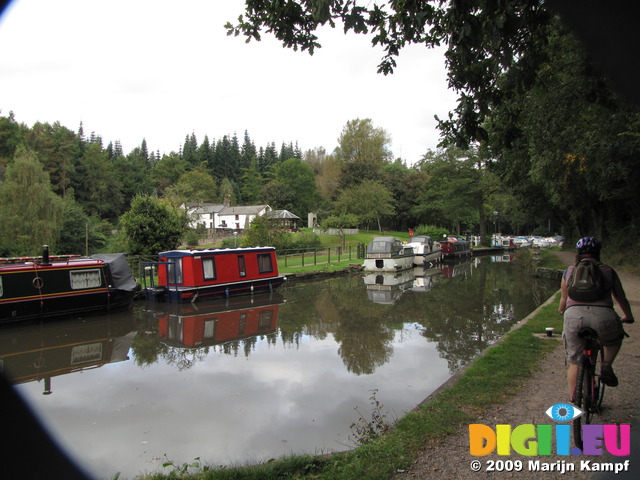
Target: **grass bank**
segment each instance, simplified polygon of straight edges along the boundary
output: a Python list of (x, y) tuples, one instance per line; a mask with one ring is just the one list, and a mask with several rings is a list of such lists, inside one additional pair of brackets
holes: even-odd
[(336, 480), (389, 479), (399, 470), (407, 469), (427, 444), (437, 445), (442, 437), (472, 422), (486, 409), (493, 405), (506, 402), (532, 375), (543, 356), (558, 345), (558, 340), (543, 338), (545, 327), (555, 327), (557, 332), (561, 331), (562, 319), (557, 310), (559, 300), (556, 296), (510, 332), (499, 342), (474, 361), (471, 365), (425, 402), (401, 418), (390, 431), (351, 451), (325, 456), (304, 455), (287, 457), (251, 466), (206, 467), (195, 461), (193, 465), (167, 465), (164, 472), (139, 478), (150, 480), (186, 479), (191, 480), (224, 480), (327, 479)]

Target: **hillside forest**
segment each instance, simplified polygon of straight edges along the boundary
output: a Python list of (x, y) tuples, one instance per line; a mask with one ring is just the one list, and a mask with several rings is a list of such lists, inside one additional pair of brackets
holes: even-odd
[[(71, 128), (58, 122), (27, 125), (17, 121), (14, 112), (0, 112), (0, 256), (36, 254), (44, 243), (61, 253), (132, 250), (130, 241), (135, 235), (133, 225), (145, 227), (145, 215), (155, 211), (163, 219), (153, 229), (170, 231), (173, 244), (189, 235), (180, 205), (186, 202), (227, 203), (231, 205), (269, 204), (273, 209), (286, 209), (299, 216), (305, 225), (308, 212), (316, 212), (322, 225), (398, 231), (435, 227), (452, 233), (559, 234), (570, 239), (589, 234), (611, 242), (638, 238), (640, 211), (640, 107), (624, 98), (592, 63), (579, 42), (542, 4), (531, 3), (533, 9), (499, 19), (494, 12), (482, 10), (456, 21), (471, 25), (466, 38), (450, 34), (448, 60), (451, 85), (460, 95), (458, 107), (447, 119), (439, 119), (442, 143), (437, 150), (427, 150), (417, 163), (410, 165), (390, 152), (391, 138), (382, 125), (374, 125), (369, 118), (357, 118), (336, 126), (337, 146), (332, 152), (321, 148), (307, 150), (292, 141), (256, 146), (248, 131), (209, 138), (186, 134), (183, 143), (168, 153), (153, 151), (142, 138), (139, 145), (126, 153), (117, 139), (105, 141), (98, 133), (85, 134), (83, 125)], [(484, 29), (501, 28), (503, 42), (492, 46)], [(382, 24), (411, 13), (399, 11), (374, 18)], [(251, 18), (246, 31), (276, 16)], [(283, 19), (285, 32), (305, 18)], [(424, 25), (404, 33), (413, 40)], [(508, 27), (512, 19), (520, 30)]]

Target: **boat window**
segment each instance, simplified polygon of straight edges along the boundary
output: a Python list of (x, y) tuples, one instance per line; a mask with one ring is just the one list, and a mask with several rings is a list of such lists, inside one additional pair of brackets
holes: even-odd
[(239, 255), (238, 258), (238, 264), (240, 278), (246, 276), (246, 270), (245, 259), (244, 255)]
[(257, 259), (258, 257), (258, 267), (259, 273), (268, 273), (273, 271), (272, 258), (270, 254), (258, 254)]
[(204, 277), (205, 280), (215, 280), (216, 278), (215, 260), (212, 256), (208, 258), (202, 258), (202, 262)]
[(209, 320), (205, 320), (204, 325), (204, 329), (203, 338), (206, 339), (210, 339), (214, 338), (215, 331), (215, 327), (217, 320), (215, 319), (211, 319)]
[(2, 276), (0, 276), (0, 297), (4, 296), (3, 295), (3, 285)]
[(167, 284), (183, 284), (182, 263), (182, 258), (174, 258), (173, 260), (169, 260), (167, 267)]
[(238, 331), (237, 335), (240, 337), (244, 336), (246, 331), (247, 318), (247, 314), (246, 313), (242, 313), (239, 318), (238, 327)]
[(100, 361), (102, 358), (102, 343), (91, 343), (93, 344), (78, 345), (73, 347), (71, 353), (71, 364), (74, 365), (85, 363)]
[(72, 290), (93, 288), (100, 287), (102, 284), (101, 273), (99, 269), (91, 269), (89, 270), (82, 270), (70, 271), (70, 282)]
[(268, 331), (272, 328), (273, 322), (274, 311), (271, 309), (260, 312), (259, 314), (258, 327), (258, 331), (261, 332)]

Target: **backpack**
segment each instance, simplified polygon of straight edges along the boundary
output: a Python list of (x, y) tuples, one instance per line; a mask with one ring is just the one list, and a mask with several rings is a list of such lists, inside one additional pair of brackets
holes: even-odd
[(603, 299), (607, 292), (604, 278), (599, 266), (600, 262), (584, 259), (583, 258), (574, 268), (570, 276), (567, 281), (568, 296), (572, 299), (579, 302), (594, 302)]

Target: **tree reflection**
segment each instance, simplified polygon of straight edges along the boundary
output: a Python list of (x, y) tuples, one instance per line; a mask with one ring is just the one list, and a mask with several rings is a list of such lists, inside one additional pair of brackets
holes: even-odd
[(287, 300), (280, 303), (276, 326), (270, 326), (272, 334), (249, 335), (244, 338), (206, 346), (177, 345), (162, 337), (158, 329), (159, 313), (150, 311), (137, 311), (138, 331), (132, 345), (136, 363), (143, 367), (161, 360), (182, 370), (204, 360), (211, 352), (248, 357), (263, 342), (273, 346), (279, 343), (286, 349), (299, 349), (305, 336), (320, 341), (333, 339), (337, 344), (337, 353), (350, 373), (367, 376), (389, 361), (393, 354), (396, 337), (401, 339), (406, 323), (417, 323), (423, 327), (422, 336), (435, 343), (440, 356), (445, 359), (451, 372), (458, 370), (508, 331), (514, 323), (529, 313), (556, 289), (555, 282), (537, 284), (514, 264), (494, 264), (488, 256), (465, 263), (445, 264), (440, 267), (442, 277), (425, 291), (407, 291), (393, 304), (381, 304), (370, 301), (361, 275), (336, 277), (320, 281), (294, 283), (282, 288), (282, 296)]

